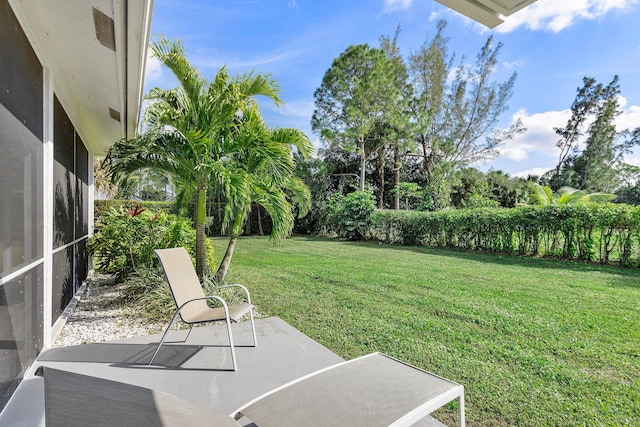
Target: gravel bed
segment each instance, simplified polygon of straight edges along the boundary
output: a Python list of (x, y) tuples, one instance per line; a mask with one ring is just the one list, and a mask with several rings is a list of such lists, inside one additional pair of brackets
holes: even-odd
[(54, 347), (60, 347), (107, 341), (137, 336), (154, 334), (160, 332), (165, 328), (166, 324), (149, 321), (136, 313), (134, 308), (127, 304), (122, 297), (123, 284), (114, 284), (112, 278), (97, 275), (86, 279), (87, 288), (54, 344)]

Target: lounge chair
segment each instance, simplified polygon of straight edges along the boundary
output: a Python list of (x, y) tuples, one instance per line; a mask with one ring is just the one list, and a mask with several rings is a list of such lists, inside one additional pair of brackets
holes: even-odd
[(85, 375), (44, 367), (45, 387), (45, 414), (47, 427), (69, 426), (173, 426), (196, 425), (229, 426), (249, 425), (260, 427), (315, 426), (409, 426), (421, 420), (436, 409), (453, 400), (459, 399), (459, 426), (465, 426), (463, 386), (401, 362), (380, 353), (372, 354), (325, 368), (284, 385), (242, 406), (227, 417), (211, 409), (203, 408), (162, 392)]
[[(248, 312), (250, 318), (253, 336), (253, 347), (257, 345), (253, 311), (254, 307), (251, 303), (249, 291), (244, 286), (237, 284), (222, 286), (217, 289), (237, 287), (244, 291), (246, 299), (245, 303), (229, 305), (220, 296), (214, 295), (205, 296), (201, 285), (192, 263), (190, 256), (184, 248), (179, 248), (160, 249), (155, 251), (159, 258), (163, 268), (177, 308), (162, 337), (149, 363), (152, 364), (165, 341), (167, 335), (178, 316), (192, 328), (195, 324), (218, 321), (226, 321), (232, 362), (232, 370), (237, 370), (237, 364), (233, 338), (231, 328), (231, 322), (235, 323)], [(221, 306), (213, 308), (208, 305), (207, 301), (216, 301)], [(184, 341), (188, 339), (191, 329), (190, 328)]]

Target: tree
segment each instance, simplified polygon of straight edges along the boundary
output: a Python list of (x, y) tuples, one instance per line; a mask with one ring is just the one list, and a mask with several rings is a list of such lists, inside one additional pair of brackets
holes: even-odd
[[(120, 140), (112, 146), (105, 159), (105, 166), (115, 181), (144, 167), (171, 175), (181, 199), (188, 200), (195, 198), (196, 254), (196, 268), (199, 275), (206, 274), (205, 229), (207, 190), (210, 186), (218, 186), (226, 196), (225, 225), (233, 233), (237, 221), (243, 221), (246, 207), (239, 199), (249, 192), (244, 186), (263, 193), (262, 197), (252, 196), (257, 203), (282, 202), (268, 192), (283, 185), (287, 171), (292, 170), (291, 159), (287, 158), (290, 132), (284, 132), (266, 137), (264, 127), (257, 118), (257, 104), (254, 97), (261, 94), (279, 104), (278, 85), (267, 75), (250, 73), (231, 78), (223, 66), (211, 82), (205, 80), (186, 58), (182, 43), (162, 39), (151, 46), (153, 53), (177, 78), (181, 86), (168, 90), (154, 88), (145, 96), (150, 102), (145, 112), (142, 132), (137, 138)], [(306, 153), (311, 144), (297, 133), (291, 143), (299, 145), (301, 150)], [(262, 188), (255, 183), (269, 175), (278, 181), (270, 185), (266, 180)], [(282, 214), (286, 205), (266, 210), (271, 214)], [(273, 226), (276, 237), (282, 234), (282, 227)], [(254, 139), (248, 138), (253, 130), (261, 137)], [(249, 178), (253, 172), (258, 176)]]
[[(449, 56), (447, 49), (448, 38), (444, 37), (446, 21), (438, 21), (436, 35), (416, 52), (409, 56), (410, 77), (414, 93), (412, 108), (417, 130), (416, 138), (420, 155), (423, 161), (423, 169), (429, 181), (443, 179), (443, 174), (451, 173), (455, 168), (465, 167), (475, 162), (492, 158), (496, 155), (499, 146), (525, 130), (519, 121), (506, 130), (500, 130), (496, 128), (500, 116), (507, 108), (507, 102), (511, 96), (517, 73), (512, 74), (508, 80), (500, 83), (492, 80), (502, 43), (494, 44), (491, 35), (478, 53), (474, 66), (468, 66), (462, 59), (456, 70), (452, 70), (454, 56)], [(454, 79), (449, 80), (451, 73)]]
[[(592, 192), (611, 192), (620, 186), (623, 173), (627, 168), (624, 162), (624, 156), (632, 151), (632, 147), (640, 143), (640, 128), (618, 132), (614, 121), (621, 112), (619, 104), (620, 88), (617, 75), (606, 87), (589, 76), (583, 79), (584, 86), (578, 89), (578, 93), (571, 108), (572, 115), (565, 127), (555, 130), (561, 137), (557, 144), (561, 151), (559, 162), (555, 169), (545, 175), (552, 188), (568, 186)], [(580, 150), (579, 142), (584, 142), (584, 149)]]
[[(380, 37), (380, 47), (391, 62), (395, 79), (394, 87), (397, 91), (394, 98), (390, 98), (388, 106), (385, 110), (384, 121), (386, 128), (385, 136), (393, 156), (393, 168), (394, 190), (400, 185), (402, 164), (407, 154), (412, 150), (413, 138), (413, 127), (409, 102), (412, 90), (408, 80), (408, 69), (401, 55), (398, 43), (398, 39), (400, 32), (400, 26), (398, 26), (393, 37), (385, 36)], [(384, 169), (386, 157), (386, 150), (382, 149), (379, 153), (379, 159), (378, 166), (380, 186), (378, 208), (384, 208)], [(395, 210), (400, 210), (400, 194), (396, 191), (394, 195), (394, 206)]]
[(252, 203), (262, 206), (272, 219), (272, 228), (271, 237), (278, 239), (288, 236), (294, 225), (293, 202), (297, 202), (298, 217), (306, 215), (311, 206), (311, 195), (309, 189), (295, 174), (296, 165), (293, 154), (294, 150), (303, 158), (307, 157), (313, 150), (312, 144), (305, 134), (295, 129), (269, 129), (263, 121), (255, 105), (238, 120), (243, 123), (238, 132), (225, 145), (225, 167), (228, 179), (223, 182), (226, 200), (223, 232), (227, 232), (230, 237), (225, 254), (215, 275), (216, 281), (221, 282), (227, 273), (237, 240), (248, 215)]
[(367, 158), (381, 146), (381, 133), (386, 128), (379, 125), (387, 107), (396, 95), (394, 87), (393, 65), (381, 49), (372, 48), (365, 44), (350, 46), (337, 58), (333, 61), (331, 68), (326, 71), (321, 85), (314, 93), (315, 109), (312, 119), (312, 129), (319, 134), (322, 141), (326, 144), (340, 146), (344, 151), (357, 152), (360, 158), (359, 185), (362, 192), (365, 187), (365, 178)]

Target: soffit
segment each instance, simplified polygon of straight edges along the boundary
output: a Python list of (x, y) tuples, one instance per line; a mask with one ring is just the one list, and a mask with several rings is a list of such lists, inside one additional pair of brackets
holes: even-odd
[(537, 0), (435, 0), (440, 3), (476, 21), (481, 23), (490, 28), (493, 28), (505, 21), (503, 18), (509, 16), (527, 6), (535, 2)]

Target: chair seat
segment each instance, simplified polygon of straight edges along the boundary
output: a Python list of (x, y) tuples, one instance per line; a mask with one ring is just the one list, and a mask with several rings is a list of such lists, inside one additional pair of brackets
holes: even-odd
[[(188, 316), (182, 316), (183, 321), (188, 324), (215, 321), (221, 321), (225, 320), (225, 312), (223, 307), (217, 307), (213, 308), (209, 307), (208, 308), (192, 313)], [(228, 306), (229, 312), (229, 317), (232, 322), (237, 323), (240, 318), (251, 311), (254, 307), (254, 305), (247, 303), (239, 303), (241, 304), (231, 305)]]

